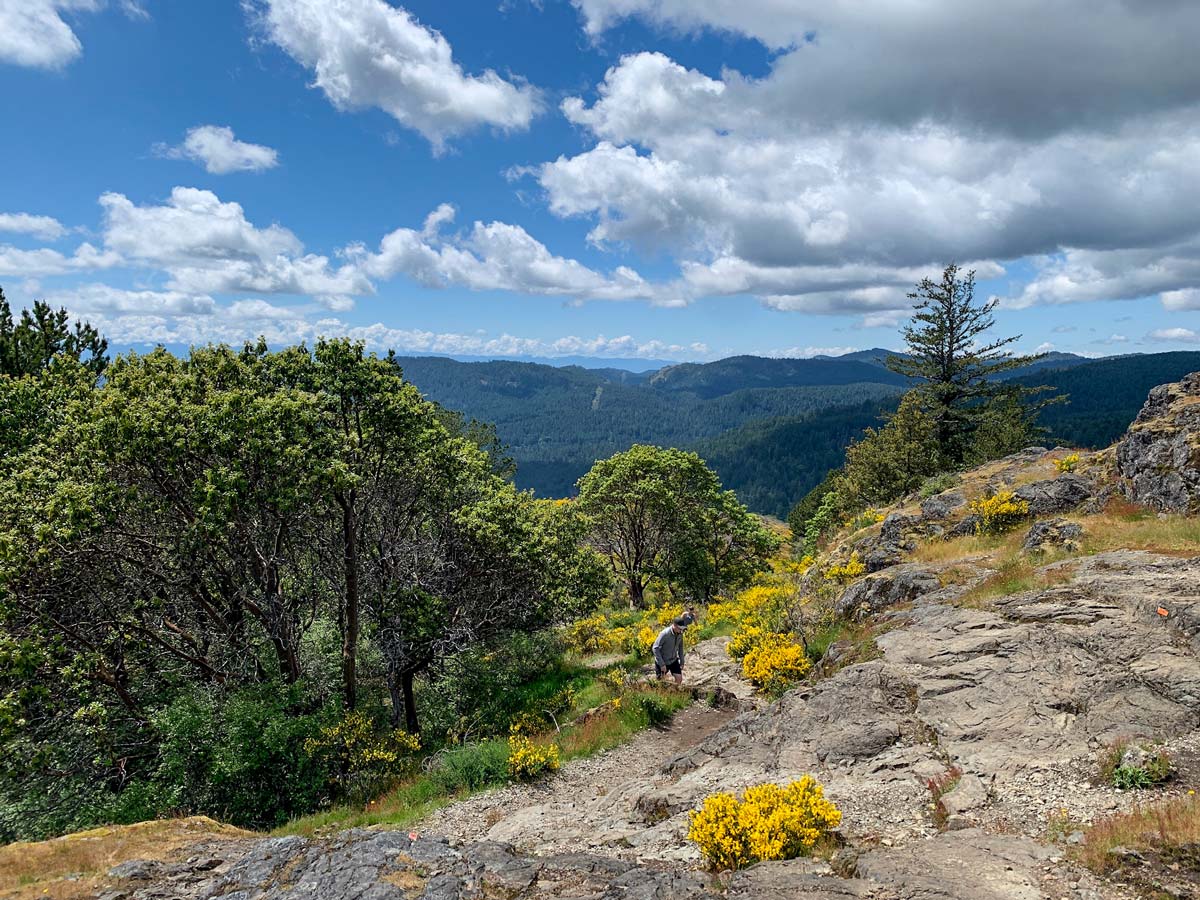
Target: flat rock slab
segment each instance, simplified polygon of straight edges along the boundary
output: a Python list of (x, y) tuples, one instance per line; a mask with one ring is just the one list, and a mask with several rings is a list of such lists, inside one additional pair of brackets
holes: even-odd
[(728, 896), (740, 900), (848, 900), (867, 897), (876, 900), (1039, 900), (1047, 895), (1042, 890), (1044, 870), (1057, 851), (1020, 836), (990, 835), (973, 829), (943, 834), (902, 848), (873, 850), (860, 856), (853, 877), (843, 879), (812, 874), (812, 863), (806, 860), (760, 864), (735, 875)]

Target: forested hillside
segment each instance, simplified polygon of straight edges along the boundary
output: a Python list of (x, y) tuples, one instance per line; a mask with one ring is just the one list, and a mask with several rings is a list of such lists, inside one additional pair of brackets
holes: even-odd
[(1073, 368), (1021, 376), (1018, 380), (1029, 385), (1047, 384), (1068, 396), (1068, 402), (1048, 407), (1042, 415), (1042, 423), (1050, 429), (1051, 437), (1066, 445), (1095, 449), (1107, 446), (1123, 433), (1142, 405), (1149, 390), (1158, 385), (1180, 380), (1183, 376), (1200, 368), (1200, 352), (1180, 352), (1126, 356), (1097, 360)]
[[(688, 448), (706, 446), (706, 441), (750, 423), (794, 419), (850, 403), (883, 402), (899, 395), (896, 375), (862, 362), (849, 365), (813, 360), (769, 360), (745, 358), (747, 376), (737, 379), (734, 361), (722, 361), (709, 374), (707, 366), (674, 366), (654, 374), (651, 379), (621, 370), (590, 370), (513, 362), (463, 363), (437, 358), (402, 358), (404, 373), (427, 397), (470, 418), (492, 423), (517, 464), (517, 486), (535, 489), (540, 496), (559, 497), (571, 494), (579, 477), (597, 460), (639, 442)], [(864, 380), (850, 383), (836, 381), (847, 376)], [(786, 510), (786, 503), (778, 503), (768, 511)]]
[[(781, 517), (839, 461), (847, 444), (894, 406), (904, 380), (881, 365), (888, 351), (875, 349), (840, 358), (802, 360), (737, 357), (706, 364), (682, 364), (647, 373), (511, 362), (463, 363), (441, 358), (403, 358), (403, 372), (427, 397), (470, 418), (494, 423), (499, 437), (517, 464), (517, 484), (548, 497), (569, 496), (592, 462), (639, 442), (696, 449), (753, 510)], [(1052, 354), (1015, 373), (1018, 381), (1030, 385), (1048, 384), (1070, 398), (1042, 414), (1051, 441), (1089, 447), (1106, 446), (1129, 424), (1150, 388), (1200, 368), (1200, 351), (1118, 357), (1093, 361), (1069, 354)]]

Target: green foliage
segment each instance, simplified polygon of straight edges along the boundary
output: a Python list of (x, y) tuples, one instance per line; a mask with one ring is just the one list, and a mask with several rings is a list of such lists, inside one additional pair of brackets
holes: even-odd
[(447, 794), (452, 795), (463, 791), (470, 792), (506, 783), (509, 777), (509, 746), (505, 740), (494, 740), (447, 750), (438, 756), (430, 774), (434, 782)]
[(276, 683), (246, 688), (226, 697), (200, 690), (182, 695), (152, 718), (158, 737), (158, 763), (148, 780), (156, 788), (158, 808), (194, 812), (203, 811), (222, 820), (259, 828), (272, 827), (316, 806), (327, 794), (329, 782), (335, 775), (313, 756), (307, 745), (321, 740), (323, 728), (333, 725), (330, 712), (305, 713), (294, 706), (304, 698), (301, 685), (287, 686)]
[[(466, 671), (464, 655), (491, 652), (596, 604), (609, 590), (603, 559), (579, 544), (586, 523), (521, 493), (501, 477), (478, 441), (446, 429), (443, 415), (404, 381), (396, 364), (347, 341), (321, 341), (314, 349), (196, 347), (186, 360), (162, 351), (116, 359), (99, 384), (85, 366), (67, 357), (35, 376), (0, 378), (0, 436), (6, 441), (0, 478), (0, 734), (8, 763), (0, 788), (0, 805), (29, 796), (20, 809), (28, 822), (67, 822), (35, 807), (40, 801), (84, 804), (69, 824), (122, 814), (122, 796), (145, 815), (181, 810), (210, 813), (239, 824), (270, 825), (327, 801), (369, 795), (405, 765), (383, 736), (418, 729), (416, 682), (432, 685)], [(345, 758), (320, 751), (319, 736), (339, 707), (390, 712), (391, 723), (361, 736), (374, 742)], [(465, 675), (457, 685), (479, 691), (440, 716), (449, 722), (473, 718), (500, 683), (531, 677), (484, 665), (482, 684)], [(506, 728), (509, 710), (498, 704), (493, 730)], [(547, 658), (535, 651), (520, 656), (529, 665)], [(43, 789), (52, 776), (65, 785), (58, 792)]]
[(984, 336), (994, 325), (993, 311), (999, 300), (976, 304), (974, 297), (974, 271), (960, 277), (960, 270), (954, 263), (946, 267), (939, 283), (926, 277), (908, 297), (915, 302), (915, 313), (903, 332), (909, 355), (887, 359), (888, 369), (919, 381), (923, 421), (921, 442), (935, 448), (934, 465), (945, 469), (997, 456), (1028, 443), (1036, 428), (1032, 422), (1045, 401), (1026, 410), (1025, 401), (1040, 390), (997, 381), (1002, 374), (1021, 369), (1040, 359), (1036, 356), (1014, 356), (1007, 349), (1021, 337), (1017, 335), (988, 341)]
[(1150, 788), (1154, 783), (1149, 774), (1144, 768), (1136, 766), (1119, 766), (1113, 771), (1112, 782), (1113, 786), (1120, 790), (1129, 790)]
[(794, 536), (798, 538), (805, 538), (808, 521), (817, 513), (826, 496), (836, 491), (837, 481), (840, 476), (840, 468), (828, 472), (820, 483), (806, 494), (788, 511), (787, 522)]
[(836, 491), (831, 490), (825, 493), (813, 514), (804, 524), (803, 531), (803, 555), (814, 556), (817, 552), (820, 541), (835, 528), (838, 522), (841, 503), (841, 497)]
[(951, 489), (959, 483), (959, 477), (953, 473), (944, 472), (926, 479), (922, 484), (918, 493), (923, 500)]
[(1051, 434), (1054, 442), (1069, 446), (1096, 449), (1107, 447), (1122, 435), (1143, 405), (1150, 390), (1160, 384), (1178, 381), (1185, 375), (1200, 369), (1200, 351), (1180, 351), (1171, 353), (1139, 354), (1092, 361), (1084, 365), (1034, 375), (1022, 375), (1014, 379), (1019, 385), (1033, 387), (1043, 382), (1049, 385), (1054, 393), (1069, 395), (1069, 402), (1051, 405), (1044, 410), (1039, 420)]
[(1159, 747), (1149, 743), (1137, 744), (1126, 738), (1121, 738), (1107, 747), (1100, 760), (1100, 777), (1102, 781), (1120, 790), (1139, 790), (1151, 788), (1168, 780), (1174, 772), (1170, 756)]
[(598, 462), (579, 482), (579, 511), (591, 524), (591, 544), (612, 561), (613, 568), (624, 583), (632, 607), (644, 606), (647, 586), (655, 579), (677, 584), (692, 596), (706, 600), (719, 590), (743, 583), (755, 572), (766, 567), (766, 560), (779, 543), (729, 492), (722, 491), (717, 477), (695, 453), (636, 444), (629, 450)]
[(22, 310), (20, 320), (14, 323), (10, 305), (0, 288), (0, 374), (16, 377), (40, 374), (49, 368), (56, 357), (65, 357), (83, 365), (93, 377), (101, 375), (108, 363), (107, 342), (90, 323), (76, 321), (73, 328), (69, 326), (69, 315), (65, 308), (55, 311), (43, 301), (35, 301), (31, 309)]
[(914, 390), (904, 396), (897, 410), (882, 428), (868, 428), (862, 439), (847, 447), (846, 458), (838, 484), (838, 492), (850, 508), (885, 504), (919, 488), (927, 479), (943, 471), (948, 462), (941, 454), (938, 442), (938, 425), (923, 393)]
[(655, 727), (665, 724), (674, 715), (674, 710), (660, 696), (650, 693), (645, 693), (637, 696), (636, 701), (641, 711), (644, 715), (649, 725)]

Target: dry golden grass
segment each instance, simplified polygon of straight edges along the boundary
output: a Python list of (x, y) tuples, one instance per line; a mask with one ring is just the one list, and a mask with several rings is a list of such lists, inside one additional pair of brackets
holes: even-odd
[(970, 607), (985, 607), (993, 600), (1028, 591), (1044, 589), (1070, 581), (1074, 573), (1074, 567), (1070, 565), (1046, 566), (1049, 561), (1045, 556), (1036, 559), (1016, 554), (1001, 561), (995, 573), (960, 597), (955, 604)]
[(982, 606), (999, 597), (1060, 584), (1070, 580), (1073, 570), (1071, 566), (1046, 567), (1054, 563), (1113, 550), (1130, 549), (1182, 557), (1200, 556), (1200, 518), (1172, 514), (1163, 515), (1115, 497), (1097, 514), (1065, 517), (1083, 527), (1082, 546), (1078, 551), (1054, 550), (1035, 556), (1021, 550), (1027, 527), (1026, 522), (1003, 536), (972, 535), (951, 540), (933, 539), (919, 546), (912, 555), (912, 560), (946, 568), (943, 583), (964, 582), (973, 566), (997, 570), (994, 574), (957, 601), (966, 606)]
[(1084, 527), (1083, 544), (1086, 554), (1119, 549), (1144, 550), (1166, 555), (1183, 556), (1200, 556), (1200, 519), (1170, 513), (1160, 518), (1155, 512), (1131, 505), (1123, 501), (1112, 501), (1102, 514), (1073, 519)]
[(103, 827), (41, 842), (22, 842), (0, 847), (0, 897), (16, 900), (31, 898), (50, 898), (64, 900), (94, 896), (104, 874), (113, 866), (134, 859), (167, 860), (185, 848), (204, 838), (249, 838), (252, 833), (218, 823), (206, 817), (192, 817), (183, 819), (149, 821), (132, 825)]
[(1089, 829), (1079, 853), (1080, 861), (1095, 872), (1105, 873), (1115, 868), (1116, 862), (1109, 852), (1118, 846), (1140, 851), (1166, 851), (1183, 846), (1200, 842), (1200, 797), (1190, 795), (1147, 806), (1138, 807), (1129, 812), (1098, 822)]

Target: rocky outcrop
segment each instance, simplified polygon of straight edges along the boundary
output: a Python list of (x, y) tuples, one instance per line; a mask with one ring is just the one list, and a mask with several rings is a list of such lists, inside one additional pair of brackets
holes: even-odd
[(129, 878), (124, 873), (112, 872), (117, 888), (99, 896), (105, 900), (289, 900), (302, 897), (329, 900), (458, 900), (462, 898), (525, 898), (531, 900), (592, 896), (620, 900), (654, 900), (666, 896), (683, 900), (714, 900), (719, 896), (703, 873), (679, 868), (650, 867), (607, 857), (578, 853), (532, 858), (517, 854), (510, 845), (483, 841), (456, 848), (438, 838), (414, 837), (402, 832), (353, 830), (326, 841), (291, 837), (260, 840), (229, 848), (238, 858), (214, 871), (183, 864), (174, 866), (169, 876), (160, 865), (153, 887), (143, 885), (147, 878)]
[(1024, 551), (1032, 553), (1041, 553), (1053, 547), (1071, 551), (1078, 551), (1081, 546), (1079, 542), (1084, 530), (1081, 525), (1058, 518), (1036, 522), (1027, 533), (1021, 546)]
[(1027, 502), (1029, 506), (1029, 514), (1035, 517), (1071, 511), (1092, 497), (1093, 489), (1089, 481), (1081, 476), (1073, 473), (1066, 473), (1055, 478), (1035, 482), (1021, 486), (1013, 492), (1016, 497)]
[(952, 514), (966, 506), (966, 500), (962, 494), (952, 491), (946, 491), (923, 500), (920, 505), (922, 518), (929, 520), (943, 520), (949, 518)]
[(1124, 481), (1126, 492), (1131, 500), (1163, 511), (1188, 512), (1200, 509), (1200, 373), (1192, 373), (1177, 383), (1161, 385), (1153, 389), (1138, 416), (1116, 448), (1117, 471)]
[(903, 565), (890, 568), (883, 572), (865, 577), (850, 585), (836, 602), (835, 611), (841, 616), (860, 619), (875, 615), (888, 608), (910, 602), (921, 596), (938, 590), (942, 586), (935, 572), (919, 565)]

